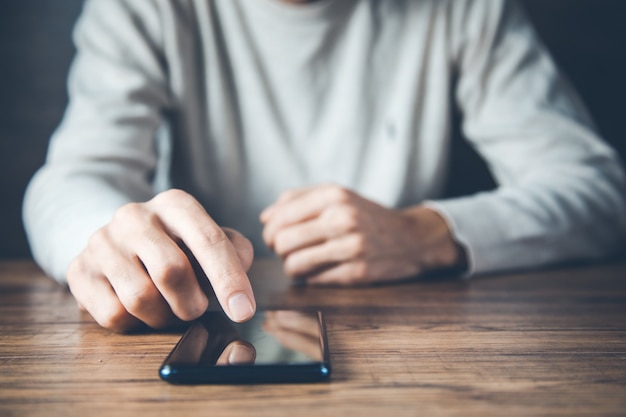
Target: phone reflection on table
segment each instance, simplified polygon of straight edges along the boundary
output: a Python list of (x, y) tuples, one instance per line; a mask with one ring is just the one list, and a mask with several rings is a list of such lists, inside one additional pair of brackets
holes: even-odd
[(277, 342), (285, 348), (295, 352), (299, 352), (314, 361), (321, 361), (323, 358), (323, 352), (321, 348), (319, 319), (316, 313), (306, 313), (301, 311), (283, 310), (265, 312), (265, 320), (263, 324), (263, 330), (274, 337)]

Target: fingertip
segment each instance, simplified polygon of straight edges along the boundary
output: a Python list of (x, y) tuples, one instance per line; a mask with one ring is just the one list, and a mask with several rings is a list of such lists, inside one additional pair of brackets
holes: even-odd
[(254, 302), (247, 294), (241, 292), (233, 295), (229, 298), (228, 302), (229, 316), (233, 321), (238, 322), (243, 322), (247, 321), (253, 317), (256, 310), (256, 306)]
[(274, 205), (270, 205), (272, 206), (269, 206), (262, 211), (259, 216), (259, 220), (264, 224), (268, 222), (271, 215)]
[(262, 237), (263, 241), (270, 250), (274, 250), (274, 243), (273, 232), (266, 226), (262, 233)]

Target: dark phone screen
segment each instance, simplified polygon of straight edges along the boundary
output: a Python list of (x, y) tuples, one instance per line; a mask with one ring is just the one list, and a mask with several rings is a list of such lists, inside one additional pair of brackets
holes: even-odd
[(259, 311), (252, 319), (244, 323), (234, 323), (220, 312), (209, 312), (193, 324), (183, 336), (163, 365), (160, 372), (162, 378), (171, 382), (184, 383), (290, 381), (308, 381), (325, 379), (330, 372), (326, 340), (323, 321), (320, 313), (316, 311), (284, 310)]

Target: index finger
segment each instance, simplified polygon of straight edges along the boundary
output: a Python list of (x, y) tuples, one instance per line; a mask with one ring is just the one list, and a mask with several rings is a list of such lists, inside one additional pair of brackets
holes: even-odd
[(252, 289), (244, 268), (236, 250), (221, 227), (217, 224), (194, 198), (183, 192), (169, 192), (167, 197), (155, 197), (155, 205), (160, 217), (169, 233), (182, 241), (193, 254), (212, 285), (216, 296), (225, 312), (233, 321), (242, 322), (251, 318), (256, 310), (256, 306)]

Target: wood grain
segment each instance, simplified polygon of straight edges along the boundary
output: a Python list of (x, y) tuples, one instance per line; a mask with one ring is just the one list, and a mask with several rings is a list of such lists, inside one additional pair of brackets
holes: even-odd
[(0, 262), (0, 416), (148, 415), (361, 416), (539, 415), (546, 416), (626, 416), (626, 264), (619, 263), (479, 278), (471, 280), (446, 279), (404, 283), (390, 286), (346, 289), (293, 287), (287, 280), (276, 261), (256, 261), (251, 274), (260, 307), (318, 307), (326, 313), (333, 374), (330, 383), (289, 385), (203, 386), (173, 386), (160, 381), (156, 370), (180, 336), (177, 332), (118, 335), (98, 327), (89, 316), (78, 311), (68, 291), (47, 278), (30, 262)]

